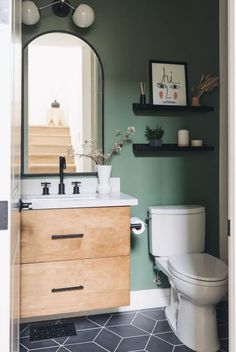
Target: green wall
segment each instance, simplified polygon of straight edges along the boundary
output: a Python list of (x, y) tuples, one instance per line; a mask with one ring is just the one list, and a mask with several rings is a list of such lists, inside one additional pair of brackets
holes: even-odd
[[(162, 204), (200, 204), (206, 206), (206, 251), (214, 255), (218, 255), (219, 245), (219, 221), (218, 217), (219, 205), (219, 152), (219, 95), (217, 90), (203, 97), (202, 103), (215, 106), (215, 111), (211, 113), (177, 113), (173, 116), (135, 116), (132, 110), (132, 102), (138, 102), (139, 96), (138, 81), (143, 80), (148, 82), (148, 59), (187, 62), (189, 87), (197, 83), (202, 73), (219, 74), (219, 44), (218, 1), (214, 0), (178, 0), (128, 0), (90, 0), (85, 1), (95, 9), (95, 23), (91, 28), (83, 30), (75, 26), (70, 18), (58, 18), (52, 14), (50, 9), (43, 12), (41, 20), (36, 26), (30, 27), (23, 26), (23, 44), (40, 33), (51, 30), (68, 30), (87, 40), (97, 51), (103, 64), (105, 80), (105, 147), (107, 151), (114, 140), (114, 133), (117, 129), (124, 130), (129, 126), (136, 126), (136, 132), (132, 140), (136, 143), (145, 143), (144, 132), (146, 124), (153, 126), (159, 124), (165, 128), (164, 143), (175, 143), (177, 139), (177, 129), (186, 128), (190, 130), (191, 138), (201, 138), (207, 143), (215, 146), (215, 152), (154, 157), (134, 157), (131, 145), (126, 145), (120, 155), (113, 160), (113, 176), (121, 177), (121, 190), (139, 198), (139, 205), (131, 210), (134, 215), (146, 220), (148, 206)], [(151, 289), (155, 287), (152, 281), (153, 275), (153, 261), (149, 254), (147, 233), (139, 237), (131, 236), (131, 290)], [(61, 69), (65, 70), (69, 62), (65, 62)], [(40, 6), (46, 3), (42, 1)]]

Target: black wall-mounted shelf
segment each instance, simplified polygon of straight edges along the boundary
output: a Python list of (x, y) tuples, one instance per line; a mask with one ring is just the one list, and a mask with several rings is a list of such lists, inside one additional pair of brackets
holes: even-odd
[(213, 146), (209, 146), (205, 144), (201, 147), (190, 147), (192, 146), (186, 147), (180, 147), (176, 144), (163, 144), (162, 146), (158, 147), (152, 147), (148, 144), (133, 144), (133, 151), (136, 157), (137, 156), (155, 156), (155, 154), (165, 153), (186, 152), (201, 152), (214, 151), (214, 147)]
[(214, 111), (214, 107), (206, 106), (185, 106), (159, 105), (147, 104), (133, 103), (133, 112), (137, 114), (146, 113), (151, 114), (149, 113), (168, 112), (209, 112)]

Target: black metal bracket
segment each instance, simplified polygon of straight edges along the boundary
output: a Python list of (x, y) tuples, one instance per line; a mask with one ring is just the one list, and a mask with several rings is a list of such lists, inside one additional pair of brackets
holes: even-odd
[(130, 227), (131, 231), (133, 229), (140, 230), (142, 226), (141, 223), (136, 223), (138, 224), (131, 224)]
[(20, 198), (19, 203), (19, 211), (20, 213), (23, 209), (32, 210), (32, 203), (30, 202), (23, 202)]
[(0, 230), (7, 230), (8, 228), (8, 201), (0, 201)]

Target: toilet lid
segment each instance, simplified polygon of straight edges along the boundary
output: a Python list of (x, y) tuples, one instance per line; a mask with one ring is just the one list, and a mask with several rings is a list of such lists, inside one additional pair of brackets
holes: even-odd
[(194, 253), (190, 254), (186, 254), (173, 256), (169, 257), (169, 265), (170, 269), (172, 269), (176, 272), (186, 277), (197, 280), (202, 281), (221, 281), (227, 279), (228, 272), (227, 265), (223, 262), (217, 258), (205, 253)]

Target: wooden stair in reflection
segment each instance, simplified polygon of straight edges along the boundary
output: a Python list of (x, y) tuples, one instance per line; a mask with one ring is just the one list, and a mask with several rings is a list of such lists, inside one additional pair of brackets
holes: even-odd
[(67, 167), (65, 172), (76, 172), (76, 167), (73, 158), (69, 158), (67, 154), (69, 149), (72, 147), (71, 143), (71, 139), (69, 127), (59, 126), (29, 126), (29, 137), (28, 152), (29, 158), (28, 173), (59, 173), (58, 159), (60, 155), (65, 156), (67, 161)]

